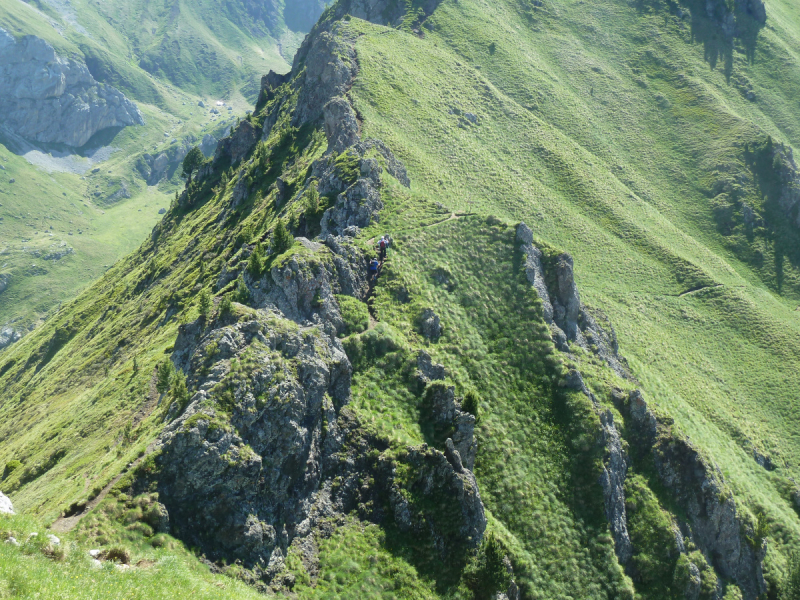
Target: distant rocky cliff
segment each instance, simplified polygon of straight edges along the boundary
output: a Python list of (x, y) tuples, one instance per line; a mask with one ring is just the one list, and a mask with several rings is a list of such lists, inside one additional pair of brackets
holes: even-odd
[(96, 81), (85, 64), (58, 56), (51, 45), (36, 36), (25, 36), (18, 40), (0, 28), (0, 111), (3, 127), (30, 141), (44, 143), (59, 143), (74, 147), (84, 146), (96, 132), (108, 128), (144, 124), (143, 118), (137, 107), (115, 88)]

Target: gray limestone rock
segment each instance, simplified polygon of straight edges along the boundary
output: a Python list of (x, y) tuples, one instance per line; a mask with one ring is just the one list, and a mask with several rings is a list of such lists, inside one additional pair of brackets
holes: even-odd
[(628, 467), (627, 457), (622, 445), (622, 439), (614, 423), (613, 414), (608, 410), (600, 414), (606, 453), (603, 472), (601, 477), (606, 515), (615, 543), (615, 551), (621, 565), (626, 565), (632, 556), (633, 548), (628, 531), (624, 487), (624, 483)]
[(384, 206), (378, 189), (370, 179), (360, 179), (338, 195), (334, 206), (325, 211), (321, 223), (323, 235), (329, 232), (338, 234), (348, 227), (356, 225), (360, 228), (365, 228), (378, 221), (380, 212)]
[(579, 292), (574, 279), (574, 266), (572, 257), (568, 254), (564, 253), (545, 261), (543, 254), (534, 244), (532, 229), (521, 222), (517, 228), (516, 238), (524, 257), (524, 266), (527, 278), (541, 300), (544, 319), (550, 326), (553, 340), (557, 348), (563, 352), (569, 352), (569, 342), (573, 342), (599, 356), (619, 375), (626, 378), (631, 377), (627, 366), (618, 353), (618, 345), (614, 329), (610, 322), (600, 311), (590, 309), (581, 302)]
[(439, 316), (430, 308), (426, 308), (423, 312), (420, 318), (420, 331), (424, 337), (432, 341), (438, 340), (443, 331), (443, 326), (441, 325)]
[(0, 112), (3, 116), (2, 127), (32, 142), (59, 143), (74, 147), (84, 146), (96, 132), (109, 128), (144, 124), (143, 118), (137, 107), (115, 88), (96, 81), (85, 64), (58, 56), (52, 46), (36, 36), (25, 36), (17, 40), (4, 30), (0, 29)]
[[(189, 388), (195, 391), (185, 412), (167, 427), (159, 440), (162, 469), (160, 498), (169, 511), (170, 521), (182, 529), (191, 522), (191, 536), (249, 562), (269, 561), (274, 549), (282, 544), (278, 532), (282, 523), (298, 524), (308, 516), (309, 501), (320, 482), (320, 455), (331, 452), (341, 442), (336, 413), (349, 399), (350, 365), (337, 339), (326, 335), (314, 327), (301, 328), (285, 320), (279, 314), (259, 311), (244, 321), (203, 332), (184, 326), (175, 347), (180, 366), (187, 365)], [(231, 368), (234, 359), (253, 365), (241, 375)]]
[(477, 453), (477, 442), (474, 436), (475, 419), (474, 415), (462, 411), (460, 402), (456, 399), (454, 387), (435, 382), (426, 389), (425, 400), (429, 417), (433, 425), (436, 438), (440, 440), (449, 439), (459, 453), (460, 461), (469, 471), (473, 470)]
[(359, 141), (359, 126), (355, 112), (347, 99), (342, 97), (335, 97), (326, 104), (323, 109), (325, 131), (329, 142), (328, 151), (340, 153)]
[(228, 160), (232, 165), (245, 157), (256, 144), (260, 138), (260, 132), (247, 120), (242, 120), (237, 128), (232, 131), (230, 135), (222, 139), (217, 146), (214, 156), (214, 164), (220, 164)]
[(446, 370), (442, 364), (433, 363), (431, 356), (425, 350), (420, 350), (418, 354), (416, 375), (419, 390), (422, 391), (431, 381), (444, 380), (446, 375)]
[(17, 341), (22, 338), (22, 333), (16, 330), (10, 326), (5, 326), (0, 329), (0, 351), (1, 351)]
[(641, 394), (637, 390), (629, 395), (628, 403), (632, 424), (642, 448), (651, 451), (660, 482), (670, 493), (686, 514), (693, 542), (710, 558), (714, 567), (723, 577), (733, 580), (740, 588), (746, 600), (754, 600), (767, 591), (761, 563), (766, 553), (766, 542), (755, 548), (747, 541), (747, 535), (752, 535), (753, 527), (740, 513), (733, 497), (719, 469), (709, 463), (687, 438), (680, 436), (673, 431), (671, 420), (662, 420), (648, 407)]
[(13, 504), (10, 499), (1, 492), (0, 493), (0, 514), (14, 514)]

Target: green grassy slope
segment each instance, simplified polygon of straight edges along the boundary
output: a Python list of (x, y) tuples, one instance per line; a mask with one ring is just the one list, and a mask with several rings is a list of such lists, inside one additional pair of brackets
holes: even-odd
[[(424, 37), (353, 21), (360, 71), (351, 94), (366, 135), (383, 139), (409, 169), (412, 188), (389, 187), (381, 223), (363, 232), (362, 241), (388, 231), (398, 240), (370, 305), (378, 326), (344, 340), (356, 368), (351, 409), (394, 446), (436, 441), (424, 423), (422, 402), (408, 380), (417, 348), (424, 347), (447, 368), (459, 394), (475, 388), (482, 397), (476, 474), (493, 530), (512, 559), (524, 597), (629, 598), (635, 585), (621, 573), (605, 521), (597, 478), (596, 418), (584, 397), (557, 386), (564, 369), (546, 336), (533, 294), (519, 271), (511, 224), (525, 220), (540, 241), (572, 253), (583, 302), (607, 313), (643, 392), (719, 465), (744, 514), (764, 513), (770, 525), (766, 571), (773, 594), (786, 570), (786, 559), (797, 546), (800, 522), (790, 496), (800, 465), (797, 397), (800, 336), (797, 269), (789, 255), (780, 263), (775, 243), (785, 231), (738, 237), (721, 229), (715, 216), (714, 187), (723, 174), (748, 170), (742, 147), (768, 136), (797, 146), (796, 61), (800, 38), (797, 10), (787, 2), (770, 2), (768, 22), (751, 45), (719, 46), (699, 7), (610, 1), (601, 6), (554, 0), (539, 8), (522, 0), (445, 0), (428, 22)], [(153, 369), (175, 340), (178, 321), (196, 318), (196, 293), (214, 282), (225, 261), (233, 264), (241, 243), (269, 231), (278, 212), (270, 186), (279, 172), (293, 188), (303, 182), (309, 162), (321, 153), (320, 138), (278, 128), (269, 143), (279, 160), (258, 182), (249, 203), (228, 214), (232, 184), (204, 190), (198, 207), (173, 211), (152, 239), (0, 360), (2, 399), (0, 465), (16, 457), (24, 464), (2, 484), (20, 508), (51, 521), (72, 502), (91, 496), (140, 454), (161, 428), (166, 405), (157, 406), (149, 389)], [(421, 542), (358, 528), (342, 530), (324, 553), (332, 579), (314, 591), (305, 584), (303, 566), (290, 562), (300, 596), (324, 593), (351, 595), (390, 594), (383, 560), (403, 576), (397, 597), (458, 596), (458, 576), (442, 566)], [(676, 597), (683, 580), (668, 555), (671, 532), (670, 501), (642, 469), (627, 480), (632, 537), (642, 550), (635, 560), (652, 568), (652, 577), (636, 582), (635, 593), (642, 598)], [(577, 361), (604, 407), (610, 408), (610, 389), (631, 387), (576, 350)], [(427, 343), (415, 330), (423, 307), (434, 307), (446, 329), (438, 343)], [(364, 554), (375, 554), (374, 573), (358, 581)], [(742, 197), (757, 209), (765, 200), (750, 186)], [(770, 457), (775, 471), (757, 465), (753, 450)], [(280, 207), (286, 217), (300, 211), (300, 206)], [(89, 540), (104, 536), (87, 523)], [(478, 214), (450, 220), (451, 212)], [(716, 579), (704, 570), (704, 586)]]
[[(785, 536), (797, 535), (798, 520), (785, 495), (784, 478), (798, 476), (798, 357), (800, 318), (797, 308), (796, 266), (788, 266), (780, 295), (768, 269), (758, 269), (732, 252), (715, 225), (709, 194), (710, 165), (762, 131), (796, 145), (797, 112), (791, 110), (798, 71), (785, 68), (780, 87), (773, 88), (775, 61), (793, 61), (800, 40), (794, 35), (794, 21), (774, 16), (758, 39), (752, 64), (741, 47), (733, 55), (734, 72), (746, 74), (760, 98), (753, 104), (725, 80), (722, 63), (714, 69), (705, 61), (703, 44), (691, 41), (689, 25), (679, 22), (665, 3), (640, 8), (617, 2), (593, 9), (582, 3), (550, 2), (530, 20), (520, 9), (525, 3), (445, 2), (430, 21), (435, 31), (422, 40), (400, 34), (362, 37), (358, 47), (363, 67), (354, 94), (368, 134), (386, 140), (410, 166), (415, 190), (453, 210), (490, 212), (530, 224), (536, 234), (574, 254), (584, 302), (603, 309), (616, 326), (622, 353), (630, 359), (645, 388), (721, 466), (736, 490), (757, 510), (765, 509)], [(770, 457), (779, 469), (770, 474), (753, 461), (753, 448)], [(478, 115), (478, 125), (465, 124), (451, 109)], [(668, 64), (658, 69), (638, 67), (647, 59)], [(658, 109), (658, 96), (667, 97), (670, 110)]]

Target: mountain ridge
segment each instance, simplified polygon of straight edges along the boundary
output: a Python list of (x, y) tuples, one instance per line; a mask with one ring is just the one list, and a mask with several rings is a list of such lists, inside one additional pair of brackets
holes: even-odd
[[(526, 597), (754, 598), (780, 595), (797, 527), (791, 386), (798, 327), (789, 307), (796, 292), (791, 260), (782, 286), (773, 286), (773, 273), (740, 257), (717, 227), (714, 198), (695, 183), (688, 201), (678, 199), (691, 175), (715, 179), (705, 161), (739, 152), (731, 137), (752, 144), (753, 157), (771, 156), (780, 198), (791, 198), (789, 151), (760, 151), (763, 130), (730, 117), (725, 102), (747, 111), (753, 101), (725, 81), (725, 64), (713, 68), (714, 88), (698, 75), (656, 77), (631, 70), (622, 87), (633, 108), (664, 106), (630, 126), (664, 132), (679, 112), (683, 129), (666, 141), (647, 136), (619, 155), (616, 138), (585, 145), (585, 112), (522, 107), (520, 66), (506, 57), (512, 52), (550, 52), (532, 42), (547, 26), (567, 31), (565, 13), (579, 5), (466, 2), (462, 0), (403, 14), (374, 11), (399, 30), (360, 20), (351, 12), (379, 6), (342, 2), (326, 12), (300, 51), (292, 76), (265, 75), (255, 112), (236, 127), (188, 185), (138, 253), (108, 273), (101, 303), (83, 297), (46, 331), (15, 349), (0, 370), (15, 423), (30, 417), (24, 403), (70, 377), (63, 348), (83, 346), (82, 361), (94, 365), (93, 402), (108, 388), (103, 410), (138, 406), (128, 396), (156, 379), (167, 353), (179, 372), (155, 413), (123, 436), (105, 478), (160, 434), (162, 449), (119, 483), (108, 507), (158, 502), (168, 513), (177, 538), (202, 544), (218, 570), (237, 557), (246, 568), (228, 571), (267, 590), (308, 594), (342, 591), (356, 578), (326, 579), (326, 540), (377, 524), (387, 535), (370, 553), (389, 546), (397, 569), (414, 568), (422, 583), (403, 582), (405, 592), (464, 598), (478, 594), (491, 544), (499, 543), (509, 569), (491, 591)], [(51, 516), (58, 501), (43, 495), (67, 471), (73, 478), (101, 448), (74, 455), (51, 453), (39, 470), (31, 466), (35, 441), (28, 436), (24, 469), (4, 481), (20, 507), (42, 498)], [(220, 506), (251, 493), (262, 474), (285, 479), (269, 487), (252, 510), (236, 516), (232, 537), (192, 528), (192, 511), (213, 523)], [(655, 27), (667, 9), (666, 31), (678, 41), (666, 48), (697, 69), (709, 59), (683, 38), (686, 28), (673, 6), (639, 16), (644, 28)], [(490, 534), (481, 545), (469, 531), (469, 495), (441, 500), (441, 481), (474, 481)], [(722, 131), (703, 151), (635, 161), (644, 143), (671, 145), (711, 125)], [(290, 419), (285, 431), (301, 432), (297, 460), (270, 440), (269, 415), (309, 408), (313, 417)], [(375, 237), (389, 231), (394, 242), (373, 289), (364, 283)], [(281, 506), (303, 496), (306, 484), (326, 498), (317, 521)], [(611, 102), (595, 57), (576, 78), (593, 83), (585, 102)], [(320, 394), (343, 355), (350, 367), (349, 401), (338, 391)], [(757, 82), (764, 75), (741, 47), (731, 64)], [(345, 422), (365, 463), (339, 445)], [(280, 222), (298, 237), (287, 250), (278, 234)], [(570, 99), (549, 72), (538, 83)], [(180, 458), (204, 447), (215, 449), (202, 460)], [(615, 20), (631, 8), (620, 4), (605, 18)], [(88, 514), (87, 529), (104, 523), (103, 516)], [(739, 189), (742, 211), (755, 197)], [(136, 331), (149, 341), (132, 342), (124, 331)], [(515, 31), (510, 42), (492, 19)], [(74, 484), (61, 503), (81, 496)], [(684, 169), (672, 187), (661, 182)]]

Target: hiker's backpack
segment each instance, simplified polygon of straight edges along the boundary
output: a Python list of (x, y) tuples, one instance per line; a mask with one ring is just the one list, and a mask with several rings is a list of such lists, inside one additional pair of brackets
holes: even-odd
[(381, 239), (383, 240), (380, 240), (380, 248), (382, 249), (386, 249), (387, 245), (387, 243), (385, 239)]

